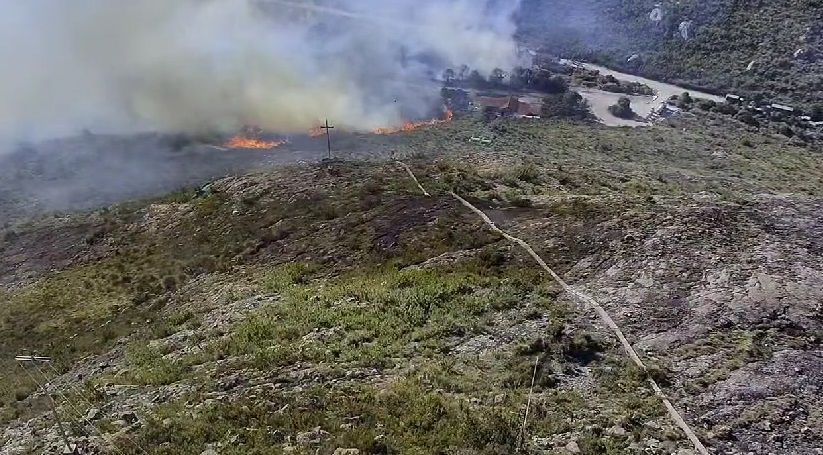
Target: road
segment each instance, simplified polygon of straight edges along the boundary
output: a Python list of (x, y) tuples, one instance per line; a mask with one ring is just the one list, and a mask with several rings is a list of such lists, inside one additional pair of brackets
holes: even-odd
[[(645, 118), (668, 100), (671, 96), (689, 92), (693, 97), (711, 100), (718, 102), (724, 101), (723, 97), (641, 77), (617, 71), (601, 66), (593, 64), (566, 60), (560, 60), (564, 64), (599, 72), (603, 75), (610, 75), (621, 81), (641, 83), (650, 87), (656, 92), (656, 96), (629, 96), (632, 102), (632, 107), (639, 116)], [(625, 95), (591, 88), (575, 87), (578, 92), (588, 101), (594, 114), (605, 124), (609, 126), (628, 126), (633, 127), (650, 125), (648, 122), (622, 119), (614, 116), (608, 111), (608, 107), (615, 104), (620, 97)]]

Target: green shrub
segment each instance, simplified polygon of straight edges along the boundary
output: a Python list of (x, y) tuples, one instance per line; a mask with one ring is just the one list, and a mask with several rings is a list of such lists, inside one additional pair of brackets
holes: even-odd
[(636, 117), (636, 114), (631, 107), (631, 100), (626, 97), (621, 97), (616, 104), (609, 107), (609, 112), (613, 115), (619, 118), (628, 119), (632, 119)]

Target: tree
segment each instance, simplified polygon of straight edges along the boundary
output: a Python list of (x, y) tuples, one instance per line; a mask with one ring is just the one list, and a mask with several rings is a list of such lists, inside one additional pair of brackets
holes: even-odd
[(636, 114), (631, 107), (631, 100), (626, 97), (620, 97), (615, 105), (610, 106), (608, 110), (613, 115), (620, 118), (627, 119), (632, 119), (636, 117)]
[(547, 71), (540, 71), (534, 76), (533, 83), (535, 89), (551, 94), (558, 94), (568, 92), (568, 84), (563, 76), (557, 76)]
[(505, 78), (505, 73), (501, 68), (496, 68), (492, 70), (492, 71), (489, 77), (489, 82), (495, 85), (502, 86)]
[(447, 84), (452, 82), (452, 81), (455, 77), (455, 71), (451, 68), (447, 68), (443, 73), (443, 78), (444, 80)]
[(532, 70), (527, 68), (519, 67), (515, 67), (512, 71), (509, 80), (509, 85), (513, 88), (517, 89), (526, 87), (530, 87), (532, 84)]
[(737, 114), (736, 118), (740, 121), (751, 126), (759, 127), (759, 122), (750, 112), (746, 111), (741, 111)]
[(727, 102), (717, 104), (716, 108), (717, 112), (727, 115), (736, 115), (740, 109), (734, 105)]
[(460, 80), (465, 80), (469, 73), (470, 68), (467, 65), (463, 64), (459, 69), (458, 76)]
[(470, 110), (470, 105), (471, 99), (469, 93), (462, 89), (457, 88), (443, 87), (441, 90), (441, 97), (448, 108), (453, 111), (464, 112)]
[(499, 111), (495, 107), (491, 106), (485, 106), (483, 109), (483, 119), (484, 123), (489, 123), (495, 119), (499, 117)]
[(543, 103), (541, 111), (541, 115), (546, 118), (563, 118), (581, 120), (591, 117), (588, 104), (580, 94), (569, 90), (568, 92), (560, 94), (551, 94), (543, 98)]
[(472, 70), (466, 79), (469, 84), (476, 87), (481, 87), (486, 85), (486, 80), (482, 76), (477, 70)]

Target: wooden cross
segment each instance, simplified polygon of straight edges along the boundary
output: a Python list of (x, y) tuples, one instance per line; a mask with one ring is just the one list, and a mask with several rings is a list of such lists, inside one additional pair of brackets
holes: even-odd
[(330, 130), (335, 128), (334, 126), (330, 126), (328, 120), (327, 118), (325, 121), (325, 126), (321, 126), (321, 129), (325, 129), (327, 137), (328, 157), (330, 160), (332, 157), (331, 151)]

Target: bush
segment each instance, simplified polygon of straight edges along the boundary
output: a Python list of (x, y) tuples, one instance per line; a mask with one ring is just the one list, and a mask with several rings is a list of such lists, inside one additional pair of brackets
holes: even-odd
[(505, 251), (489, 246), (482, 249), (478, 255), (479, 262), (486, 268), (492, 268), (502, 266), (507, 260)]
[(780, 134), (781, 134), (789, 138), (794, 137), (795, 133), (793, 129), (790, 126), (786, 125), (782, 125), (778, 130)]
[(565, 78), (544, 71), (537, 74), (534, 79), (534, 88), (541, 91), (552, 94), (562, 94), (568, 92), (568, 83)]
[(715, 110), (721, 114), (730, 115), (735, 115), (739, 112), (739, 108), (733, 104), (727, 103), (716, 104)]
[(4, 242), (11, 242), (13, 241), (19, 236), (16, 231), (12, 230), (11, 230), (4, 232), (2, 237)]
[(621, 97), (616, 104), (609, 107), (609, 112), (613, 115), (620, 118), (627, 119), (632, 119), (636, 117), (636, 113), (632, 110), (631, 106), (631, 102), (629, 98), (625, 97)]
[(514, 196), (510, 198), (510, 202), (513, 206), (521, 208), (529, 208), (533, 207), (533, 201), (525, 197), (517, 195), (519, 196)]
[(736, 119), (750, 126), (759, 127), (759, 122), (750, 112), (746, 111), (741, 111), (736, 115)]
[(529, 183), (537, 184), (540, 180), (541, 176), (541, 172), (539, 168), (533, 164), (527, 164), (515, 169), (515, 173), (517, 180)]
[(591, 115), (588, 104), (578, 92), (567, 92), (562, 94), (550, 95), (543, 98), (543, 103), (541, 111), (541, 115), (546, 118), (564, 118), (582, 120), (589, 118)]

